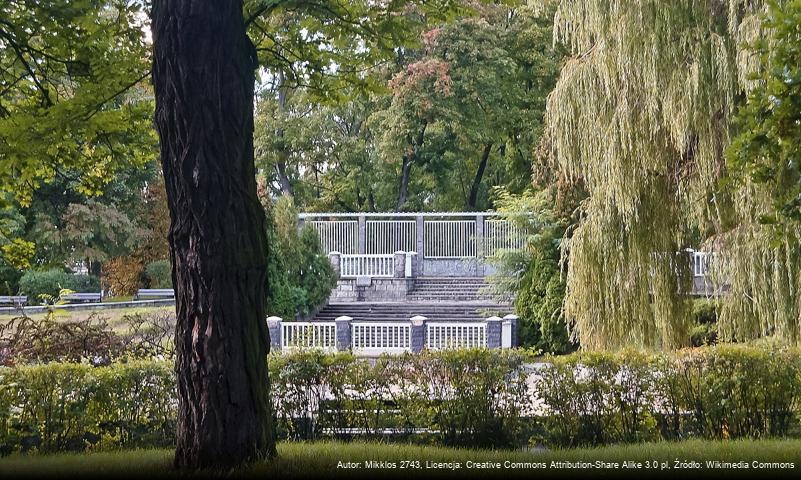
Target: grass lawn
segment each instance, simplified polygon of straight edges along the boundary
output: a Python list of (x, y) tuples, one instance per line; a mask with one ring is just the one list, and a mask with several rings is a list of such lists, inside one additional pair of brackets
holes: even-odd
[[(378, 478), (393, 477), (423, 478), (427, 476), (514, 477), (570, 477), (581, 475), (616, 477), (622, 475), (633, 477), (660, 477), (683, 478), (705, 475), (759, 478), (765, 474), (795, 476), (801, 465), (801, 440), (715, 441), (690, 440), (676, 443), (659, 442), (588, 449), (520, 451), (474, 450), (399, 444), (321, 442), (279, 444), (279, 459), (230, 472), (218, 472), (227, 476), (251, 478), (292, 478), (309, 476)], [(32, 455), (14, 455), (0, 459), (0, 478), (70, 476), (108, 478), (121, 476), (141, 478), (169, 476), (180, 477), (171, 468), (172, 450), (133, 450), (129, 451), (84, 454)], [(707, 461), (742, 462), (738, 468), (708, 468)], [(563, 464), (561, 468), (551, 462), (589, 462), (591, 466), (577, 469)], [(761, 463), (778, 463), (793, 464), (767, 470)], [(385, 462), (384, 468), (367, 468), (367, 461)], [(356, 463), (355, 468), (342, 468), (347, 462)], [(640, 463), (625, 467), (622, 462)], [(617, 467), (597, 462), (618, 463)], [(204, 477), (214, 472), (204, 472)]]

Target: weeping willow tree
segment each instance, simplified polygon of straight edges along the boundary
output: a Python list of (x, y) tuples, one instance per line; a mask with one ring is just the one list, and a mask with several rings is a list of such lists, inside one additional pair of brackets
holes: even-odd
[(732, 134), (732, 117), (751, 84), (750, 76), (759, 66), (759, 58), (745, 46), (762, 35), (761, 16), (766, 8), (763, 1), (735, 0), (561, 0), (555, 16), (554, 39), (569, 46), (573, 56), (563, 67), (558, 83), (548, 99), (546, 117), (554, 165), (570, 179), (583, 182), (590, 196), (581, 205), (582, 215), (570, 241), (564, 244), (568, 266), (565, 314), (572, 322), (581, 345), (591, 348), (617, 348), (629, 345), (670, 348), (689, 342), (688, 292), (691, 287), (689, 256), (683, 251), (704, 241), (716, 247), (720, 278), (726, 278), (732, 293), (724, 297), (721, 321), (726, 335), (746, 338), (777, 330), (795, 335), (798, 314), (794, 273), (798, 263), (797, 244), (766, 242), (774, 234), (757, 221), (765, 193), (746, 183), (729, 193), (720, 187), (727, 173), (724, 153)]

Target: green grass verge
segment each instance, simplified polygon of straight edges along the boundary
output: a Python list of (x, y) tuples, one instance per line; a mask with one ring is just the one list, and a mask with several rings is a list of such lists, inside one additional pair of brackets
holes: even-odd
[[(570, 477), (582, 475), (617, 477), (623, 475), (633, 477), (654, 476), (680, 478), (702, 475), (757, 478), (768, 473), (794, 475), (801, 466), (801, 440), (719, 441), (690, 440), (676, 443), (661, 442), (582, 449), (527, 451), (499, 451), (460, 449), (416, 445), (352, 442), (281, 443), (277, 460), (227, 472), (205, 472), (189, 476), (209, 476), (219, 474), (244, 478), (292, 478), (312, 476), (364, 478), (445, 476), (508, 477)], [(169, 450), (131, 450), (88, 454), (14, 455), (0, 459), (0, 478), (27, 477), (56, 477), (71, 476), (107, 478), (123, 476), (146, 478), (169, 476), (182, 477), (171, 466), (173, 452)], [(740, 468), (709, 468), (706, 461), (741, 462)], [(559, 468), (550, 462), (586, 462), (591, 465), (583, 468)], [(759, 464), (784, 462), (794, 467), (774, 468)], [(368, 461), (383, 462), (386, 468), (367, 468)], [(640, 463), (639, 467), (624, 467), (623, 462)], [(337, 467), (351, 462), (356, 468)], [(618, 463), (617, 467), (597, 462)], [(677, 468), (676, 461), (684, 463)]]

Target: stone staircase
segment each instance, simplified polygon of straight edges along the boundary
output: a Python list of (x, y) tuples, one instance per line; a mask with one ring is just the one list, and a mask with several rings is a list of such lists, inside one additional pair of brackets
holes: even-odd
[(355, 321), (408, 321), (412, 316), (421, 315), (432, 321), (441, 321), (464, 322), (482, 321), (491, 316), (504, 316), (514, 312), (510, 302), (500, 302), (484, 291), (488, 285), (484, 278), (470, 277), (421, 277), (416, 280), (414, 288), (407, 294), (405, 301), (378, 302), (340, 301), (333, 300), (314, 316), (313, 321), (330, 322), (341, 316), (351, 317)]
[(484, 278), (478, 277), (421, 277), (416, 280), (414, 287), (407, 296), (407, 301), (414, 302), (473, 302), (498, 303), (487, 291), (488, 284)]

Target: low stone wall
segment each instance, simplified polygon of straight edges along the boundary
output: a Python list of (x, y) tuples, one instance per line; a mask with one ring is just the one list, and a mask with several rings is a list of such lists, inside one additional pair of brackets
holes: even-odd
[(335, 289), (330, 293), (329, 302), (336, 303), (364, 301), (368, 302), (375, 301), (401, 301), (405, 300), (407, 294), (414, 286), (414, 278), (369, 278), (364, 277), (355, 279), (339, 279)]
[(466, 258), (462, 259), (452, 258), (426, 258), (422, 260), (420, 276), (455, 277), (483, 277), (496, 273), (496, 268), (492, 265), (488, 264), (485, 260), (476, 258)]

